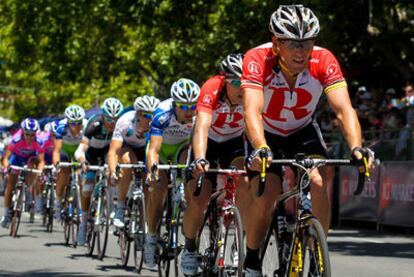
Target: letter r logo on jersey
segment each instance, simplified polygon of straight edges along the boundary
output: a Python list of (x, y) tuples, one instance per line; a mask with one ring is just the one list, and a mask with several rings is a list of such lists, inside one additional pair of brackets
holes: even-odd
[(248, 70), (251, 74), (258, 75), (262, 75), (263, 71), (262, 66), (258, 63), (253, 61), (248, 64)]

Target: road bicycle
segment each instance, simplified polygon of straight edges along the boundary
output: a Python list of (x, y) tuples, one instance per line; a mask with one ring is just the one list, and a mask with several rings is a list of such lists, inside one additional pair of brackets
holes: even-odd
[(128, 263), (131, 245), (133, 243), (134, 263), (137, 273), (140, 273), (143, 263), (143, 248), (147, 231), (146, 216), (146, 208), (143, 185), (145, 184), (141, 174), (145, 171), (146, 166), (141, 162), (137, 164), (118, 164), (116, 168), (116, 173), (118, 176), (121, 169), (132, 169), (134, 178), (129, 190), (126, 204), (126, 208), (124, 220), (124, 228), (117, 228), (116, 233), (118, 237), (118, 244), (120, 248), (121, 260), (122, 266), (126, 267)]
[(110, 202), (111, 200), (108, 193), (108, 187), (106, 175), (107, 165), (102, 166), (88, 165), (88, 171), (97, 171), (97, 180), (91, 198), (88, 215), (86, 238), (87, 246), (87, 255), (92, 256), (96, 244), (96, 251), (98, 259), (102, 259), (105, 255), (107, 245), (110, 222)]
[[(320, 223), (312, 213), (312, 206), (310, 190), (311, 187), (310, 176), (311, 171), (322, 166), (328, 165), (332, 166), (355, 165), (354, 160), (328, 159), (314, 159), (306, 157), (304, 154), (297, 154), (295, 159), (287, 159), (273, 160), (272, 163), (282, 166), (292, 166), (298, 168), (298, 183), (293, 189), (280, 195), (277, 202), (269, 229), (260, 252), (263, 271), (263, 275), (268, 277), (297, 276), (320, 276), (327, 277), (331, 276), (331, 272), (328, 247), (326, 240), (326, 236)], [(293, 198), (297, 202), (296, 209), (294, 216), (289, 216), (286, 212), (285, 205), (288, 200)], [(366, 171), (359, 174), (357, 190), (353, 193), (357, 195), (361, 193), (364, 185), (366, 172), (368, 172), (366, 166)], [(257, 196), (261, 196), (264, 191), (265, 175), (261, 174)]]
[(58, 171), (62, 168), (71, 168), (70, 182), (66, 187), (66, 191), (63, 200), (61, 212), (61, 223), (63, 227), (65, 244), (69, 246), (76, 247), (77, 245), (77, 235), (79, 228), (81, 220), (82, 210), (80, 206), (80, 182), (79, 178), (78, 169), (82, 166), (77, 162), (61, 162), (56, 165), (56, 170)]
[(179, 243), (179, 239), (181, 223), (181, 216), (182, 212), (185, 208), (184, 189), (185, 176), (188, 165), (184, 164), (177, 164), (161, 165), (153, 164), (151, 171), (154, 176), (157, 169), (162, 170), (166, 170), (168, 173), (168, 190), (165, 202), (165, 212), (162, 220), (164, 224), (160, 224), (159, 229), (160, 236), (159, 245), (161, 250), (158, 256), (158, 272), (160, 277), (165, 276), (169, 276), (170, 270), (173, 272), (174, 276), (180, 276), (179, 267), (179, 255), (183, 247), (183, 245)]
[[(230, 169), (209, 169), (208, 173), (213, 173), (223, 175), (224, 179), (224, 184), (221, 188), (218, 184), (216, 190), (211, 196), (209, 204), (206, 212), (203, 226), (200, 230), (197, 240), (199, 248), (200, 265), (202, 276), (218, 276), (222, 277), (227, 276), (243, 276), (244, 248), (244, 242), (243, 227), (239, 210), (235, 204), (235, 192), (237, 185), (237, 179), (247, 174), (244, 170)], [(202, 182), (204, 175), (203, 173), (197, 181), (197, 187), (194, 196), (198, 196), (201, 192)]]
[(18, 230), (20, 225), (21, 217), (22, 213), (27, 210), (30, 212), (30, 223), (33, 223), (34, 217), (34, 198), (32, 194), (31, 200), (28, 207), (26, 207), (27, 203), (26, 198), (27, 191), (26, 178), (28, 173), (34, 173), (38, 175), (42, 173), (42, 171), (35, 169), (29, 168), (26, 166), (22, 167), (18, 166), (10, 165), (9, 170), (9, 174), (11, 170), (18, 171), (18, 175), (17, 182), (14, 189), (12, 193), (12, 201), (9, 209), (10, 227), (10, 236), (17, 237)]

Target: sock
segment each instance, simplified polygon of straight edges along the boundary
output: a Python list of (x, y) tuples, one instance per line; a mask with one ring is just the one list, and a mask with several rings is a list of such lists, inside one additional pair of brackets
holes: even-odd
[(7, 217), (9, 213), (9, 208), (7, 207), (3, 209), (4, 213), (4, 215), (3, 213), (4, 217)]
[(196, 241), (195, 239), (191, 239), (185, 238), (185, 249), (186, 249), (191, 252), (195, 252), (197, 249), (196, 245)]
[(146, 237), (146, 241), (152, 242), (156, 242), (157, 241), (157, 237), (156, 234), (147, 233)]
[(88, 219), (88, 211), (82, 211), (82, 215), (81, 224), (86, 224)]
[(259, 253), (260, 249), (251, 249), (247, 247), (246, 246), (247, 250), (244, 263), (244, 267), (245, 269), (247, 268), (255, 270), (259, 270), (261, 269), (261, 265), (259, 257)]

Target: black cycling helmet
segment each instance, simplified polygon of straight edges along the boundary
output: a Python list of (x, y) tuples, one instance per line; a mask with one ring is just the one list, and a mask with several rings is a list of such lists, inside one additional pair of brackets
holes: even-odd
[(220, 74), (226, 76), (226, 78), (234, 78), (239, 79), (242, 75), (243, 55), (242, 53), (231, 53), (233, 54), (229, 54), (225, 59), (224, 58), (220, 64)]

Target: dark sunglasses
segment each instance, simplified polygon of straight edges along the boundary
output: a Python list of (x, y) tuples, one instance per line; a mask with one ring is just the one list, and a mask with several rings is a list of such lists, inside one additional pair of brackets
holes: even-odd
[(283, 44), (287, 49), (292, 50), (299, 48), (304, 50), (308, 50), (312, 49), (313, 46), (315, 41), (314, 39), (309, 39), (307, 40), (300, 41), (296, 40), (280, 40), (281, 44)]
[(237, 79), (230, 79), (227, 81), (229, 81), (231, 85), (237, 87), (235, 88), (240, 88), (241, 84), (241, 81)]
[(74, 126), (78, 126), (83, 124), (83, 122), (81, 121), (68, 121), (68, 124)]
[(118, 118), (116, 118), (118, 117), (114, 118), (108, 116), (104, 116), (105, 121), (109, 123), (115, 123), (116, 122)]
[(190, 111), (195, 111), (197, 106), (196, 103), (187, 104), (185, 103), (177, 103), (176, 101), (176, 106), (183, 111), (187, 111), (192, 110)]
[(142, 112), (142, 115), (145, 119), (152, 120), (153, 116), (153, 114), (149, 112)]

